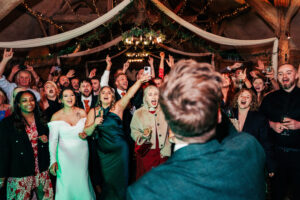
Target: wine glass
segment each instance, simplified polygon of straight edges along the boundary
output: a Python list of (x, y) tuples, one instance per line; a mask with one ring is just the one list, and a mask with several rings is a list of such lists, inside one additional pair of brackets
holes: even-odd
[[(289, 130), (285, 129), (284, 128), (281, 134), (283, 136), (289, 136), (290, 135)], [(286, 118), (289, 117), (285, 114), (286, 115), (283, 115), (281, 119), (281, 123), (285, 123), (286, 122)]]

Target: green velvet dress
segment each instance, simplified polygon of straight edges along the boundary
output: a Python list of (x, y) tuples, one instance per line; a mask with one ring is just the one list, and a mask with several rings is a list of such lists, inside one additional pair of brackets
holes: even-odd
[(126, 191), (128, 184), (128, 159), (129, 155), (128, 148), (128, 144), (126, 141), (124, 133), (122, 124), (122, 120), (115, 113), (109, 112), (110, 108), (106, 108), (103, 113), (104, 119), (103, 123), (97, 126), (95, 130), (96, 137), (97, 141), (97, 152), (99, 159), (101, 167), (101, 172), (103, 180), (101, 199), (110, 200), (122, 200), (126, 198)]

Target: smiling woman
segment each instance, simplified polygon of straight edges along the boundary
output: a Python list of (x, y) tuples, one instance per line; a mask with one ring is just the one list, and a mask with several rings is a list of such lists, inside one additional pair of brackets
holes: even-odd
[(11, 116), (6, 118), (1, 121), (0, 126), (1, 131), (0, 136), (0, 148), (1, 146), (0, 157), (1, 161), (0, 166), (0, 187), (2, 187), (3, 180), (7, 177), (7, 199), (31, 199), (32, 192), (35, 192), (38, 199), (53, 199), (53, 193), (51, 181), (50, 182), (48, 171), (49, 160), (48, 141), (48, 133), (49, 131), (41, 115), (37, 104), (35, 95), (30, 91), (21, 91), (16, 96), (14, 102), (14, 111)]
[(133, 118), (130, 125), (131, 129), (131, 135), (135, 143), (135, 150), (137, 157), (136, 159), (137, 163), (136, 179), (140, 177), (148, 171), (153, 168), (166, 161), (171, 154), (171, 145), (169, 141), (168, 126), (163, 113), (158, 103), (159, 95), (159, 91), (156, 86), (150, 85), (145, 89), (144, 93), (143, 102), (143, 106), (134, 113)]
[(50, 160), (50, 173), (57, 177), (55, 198), (66, 200), (70, 199), (74, 200), (79, 199), (84, 199), (91, 200), (96, 198), (93, 190), (92, 185), (88, 171), (88, 164), (89, 152), (87, 140), (83, 140), (78, 136), (83, 130), (86, 119), (86, 114), (84, 110), (74, 106), (76, 102), (75, 94), (73, 90), (69, 88), (64, 88), (60, 94), (60, 98), (63, 108), (54, 114), (51, 120), (48, 124), (50, 131), (49, 138)]

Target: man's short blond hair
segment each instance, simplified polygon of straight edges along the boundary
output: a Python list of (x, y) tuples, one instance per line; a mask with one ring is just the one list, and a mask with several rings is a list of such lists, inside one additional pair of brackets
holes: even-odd
[(198, 137), (214, 129), (218, 121), (218, 111), (222, 96), (221, 88), (222, 80), (220, 73), (214, 71), (212, 66), (207, 63), (198, 63), (193, 60), (181, 60), (176, 63), (174, 67), (170, 72), (164, 83), (160, 89), (160, 96), (159, 101), (168, 123), (172, 131), (177, 135), (184, 137)]

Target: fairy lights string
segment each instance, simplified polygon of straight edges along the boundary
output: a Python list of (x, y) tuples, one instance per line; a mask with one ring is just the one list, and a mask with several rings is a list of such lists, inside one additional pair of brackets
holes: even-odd
[(100, 14), (97, 6), (96, 5), (96, 0), (91, 1), (93, 2), (93, 5), (96, 12), (98, 16), (99, 18), (100, 16)]
[(218, 14), (217, 20), (216, 18), (214, 21), (210, 22), (210, 24), (208, 25), (206, 25), (212, 27), (213, 25), (218, 23), (226, 18), (232, 18), (236, 16), (249, 9), (250, 7), (250, 5), (246, 3), (246, 4), (238, 8), (236, 8), (233, 12), (222, 14), (224, 15)]
[(57, 24), (52, 21), (54, 20), (52, 20), (46, 16), (45, 17), (42, 13), (32, 10), (26, 2), (24, 1), (22, 4), (27, 11), (33, 16), (42, 21), (44, 21), (54, 26), (58, 29), (62, 31), (63, 33), (64, 31), (64, 30), (62, 26), (61, 25), (57, 25)]

